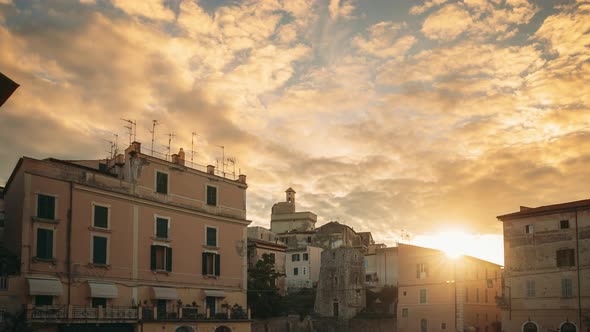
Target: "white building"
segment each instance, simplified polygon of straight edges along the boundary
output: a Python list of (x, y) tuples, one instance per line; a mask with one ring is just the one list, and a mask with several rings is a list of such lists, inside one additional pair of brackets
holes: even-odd
[(286, 285), (288, 291), (295, 291), (302, 288), (311, 288), (316, 284), (319, 279), (321, 260), (321, 255), (322, 249), (318, 247), (308, 246), (306, 248), (294, 249), (288, 249), (285, 257)]

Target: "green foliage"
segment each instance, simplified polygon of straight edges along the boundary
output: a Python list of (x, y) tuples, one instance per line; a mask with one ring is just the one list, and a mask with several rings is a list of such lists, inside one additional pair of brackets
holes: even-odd
[(277, 316), (282, 312), (282, 298), (279, 294), (274, 281), (285, 275), (275, 270), (275, 266), (271, 256), (267, 254), (263, 254), (262, 259), (258, 261), (254, 267), (248, 270), (248, 304), (252, 311), (253, 318), (263, 318)]
[(292, 293), (285, 296), (283, 301), (285, 308), (288, 308), (288, 313), (295, 313), (299, 315), (301, 319), (313, 313), (316, 295), (316, 289), (305, 288), (296, 293)]

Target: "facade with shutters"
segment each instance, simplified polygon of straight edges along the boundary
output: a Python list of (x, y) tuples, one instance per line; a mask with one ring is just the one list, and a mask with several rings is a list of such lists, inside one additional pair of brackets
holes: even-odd
[(535, 332), (542, 331), (585, 332), (590, 329), (590, 199), (532, 208), (522, 206), (519, 211), (497, 217), (503, 223), (505, 266), (504, 276), (505, 282), (504, 292), (498, 301), (502, 308), (502, 325), (508, 331), (518, 331)]
[(124, 153), (110, 160), (65, 161), (54, 159), (37, 160), (25, 157), (20, 159), (4, 189), (6, 206), (3, 246), (21, 259), (20, 273), (9, 277), (7, 290), (0, 291), (0, 307), (10, 312), (23, 311), (30, 324), (48, 324), (56, 329), (90, 330), (97, 324), (110, 324), (113, 330), (141, 329), (145, 331), (165, 330), (172, 331), (251, 331), (246, 308), (247, 262), (246, 177), (241, 175), (235, 180), (216, 175), (214, 167), (208, 166), (206, 172), (185, 166), (182, 151), (167, 161), (142, 153), (140, 143), (134, 142)]

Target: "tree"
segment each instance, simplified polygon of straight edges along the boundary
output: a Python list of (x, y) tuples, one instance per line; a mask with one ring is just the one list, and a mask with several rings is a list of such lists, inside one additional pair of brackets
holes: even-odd
[(248, 304), (252, 311), (253, 317), (263, 318), (277, 316), (281, 311), (281, 297), (276, 286), (276, 280), (285, 274), (277, 272), (275, 269), (274, 261), (269, 254), (263, 254), (262, 259), (258, 261), (254, 267), (248, 270), (248, 294), (247, 298)]

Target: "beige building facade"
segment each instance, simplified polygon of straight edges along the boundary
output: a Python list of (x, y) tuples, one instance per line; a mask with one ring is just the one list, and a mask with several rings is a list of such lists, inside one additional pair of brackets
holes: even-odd
[(250, 322), (246, 314), (247, 260), (246, 180), (244, 175), (234, 181), (215, 175), (214, 166), (209, 166), (206, 172), (184, 166), (183, 152), (172, 156), (173, 163), (141, 153), (141, 143), (134, 142), (124, 153), (109, 161), (64, 161), (53, 159), (38, 160), (25, 157), (20, 159), (4, 189), (6, 207), (4, 246), (21, 259), (20, 275), (10, 278), (8, 290), (0, 296), (0, 306), (12, 311), (25, 304), (27, 322), (83, 331), (87, 326), (78, 322), (122, 325), (123, 330), (160, 331), (250, 331)]
[(322, 248), (312, 246), (308, 246), (300, 249), (287, 249), (285, 259), (286, 283), (288, 292), (298, 291), (303, 288), (311, 288), (315, 286), (319, 280)]
[(500, 309), (496, 305), (494, 298), (501, 288), (501, 267), (493, 263), (467, 256), (456, 258), (450, 258), (442, 251), (399, 243), (398, 251), (399, 269), (399, 278), (397, 316), (399, 332), (466, 331), (499, 332)]
[(499, 302), (502, 307), (502, 324), (505, 331), (519, 331), (534, 332), (557, 331), (566, 332), (590, 330), (590, 200), (578, 201), (532, 208), (522, 206), (519, 211), (497, 217), (503, 222), (505, 266), (505, 287)]
[(285, 272), (285, 259), (287, 246), (278, 240), (273, 232), (262, 227), (257, 226), (255, 227), (248, 227), (248, 267), (253, 268), (259, 260), (262, 260), (265, 254), (269, 255), (274, 265), (276, 272), (283, 274), (283, 276), (278, 278), (275, 285), (278, 289), (280, 294), (284, 295), (286, 291)]

